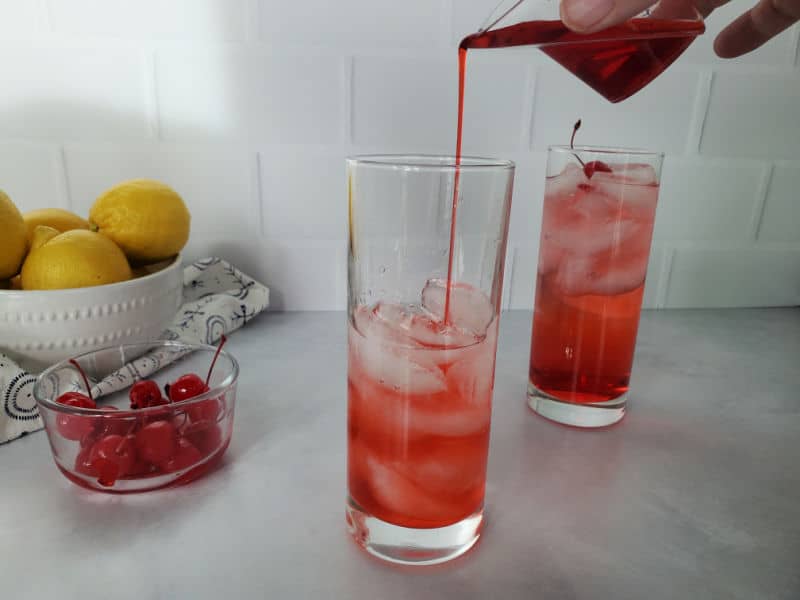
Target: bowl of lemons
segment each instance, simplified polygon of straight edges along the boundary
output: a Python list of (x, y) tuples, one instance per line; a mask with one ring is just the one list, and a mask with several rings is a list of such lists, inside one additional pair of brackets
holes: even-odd
[(97, 197), (86, 219), (63, 209), (42, 209), (21, 213), (8, 195), (0, 192), (0, 350), (28, 370), (37, 371), (61, 360), (106, 346), (139, 342), (157, 338), (171, 322), (182, 302), (183, 279), (180, 253), (190, 237), (190, 214), (182, 198), (172, 188), (158, 181), (141, 179), (119, 183)]

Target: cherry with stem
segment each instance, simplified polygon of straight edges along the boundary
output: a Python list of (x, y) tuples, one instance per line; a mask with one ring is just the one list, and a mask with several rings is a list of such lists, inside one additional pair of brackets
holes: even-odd
[(611, 173), (612, 169), (605, 163), (601, 161), (591, 161), (585, 164), (575, 151), (574, 144), (575, 137), (577, 132), (580, 129), (582, 122), (580, 118), (574, 125), (570, 141), (570, 148), (574, 157), (578, 160), (582, 167), (585, 175), (587, 179), (591, 179), (595, 172), (604, 172)]

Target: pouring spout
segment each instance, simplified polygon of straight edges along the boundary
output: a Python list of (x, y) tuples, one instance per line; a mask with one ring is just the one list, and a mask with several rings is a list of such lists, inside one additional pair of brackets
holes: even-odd
[(521, 4), (526, 0), (501, 0), (477, 32), (477, 34), (481, 34), (493, 28)]

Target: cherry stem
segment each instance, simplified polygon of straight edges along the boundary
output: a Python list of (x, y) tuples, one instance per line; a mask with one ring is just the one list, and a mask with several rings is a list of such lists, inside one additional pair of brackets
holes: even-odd
[(89, 399), (94, 402), (89, 384), (88, 379), (84, 371), (78, 362), (74, 359), (70, 359), (68, 362), (79, 372), (82, 378), (86, 388)]
[(208, 387), (212, 373), (214, 367), (221, 350), (227, 340), (226, 336), (222, 333), (215, 353), (213, 358), (206, 378), (205, 385)]
[(126, 434), (115, 449), (115, 455), (121, 455), (122, 448), (124, 447), (126, 443), (129, 443), (128, 436), (132, 434), (137, 425), (137, 421), (134, 421)]
[(581, 128), (582, 121), (580, 118), (574, 125), (573, 130), (570, 141), (570, 149), (573, 150), (573, 155), (585, 170), (586, 165), (579, 156), (575, 152), (574, 145), (574, 141), (577, 131)]

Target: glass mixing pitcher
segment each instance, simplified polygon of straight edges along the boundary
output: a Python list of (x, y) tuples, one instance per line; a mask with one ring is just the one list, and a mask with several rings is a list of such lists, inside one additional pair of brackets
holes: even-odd
[(559, 18), (559, 3), (555, 0), (508, 0), (500, 3), (477, 32), (463, 39), (460, 45), (460, 49), (482, 49), (529, 45), (537, 47), (611, 102), (620, 102), (639, 91), (659, 75), (682, 54), (695, 38), (705, 30), (702, 16), (690, 0), (662, 0), (646, 11), (622, 24), (589, 34), (578, 34), (568, 29)]

